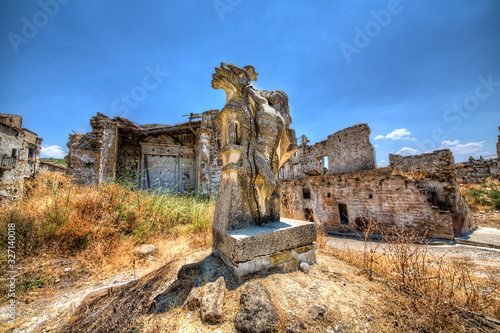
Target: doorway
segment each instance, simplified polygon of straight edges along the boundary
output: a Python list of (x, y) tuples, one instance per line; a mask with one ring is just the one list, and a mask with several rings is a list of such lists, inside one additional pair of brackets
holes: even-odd
[(338, 204), (340, 220), (340, 224), (343, 225), (349, 225), (349, 221), (347, 208), (346, 204)]

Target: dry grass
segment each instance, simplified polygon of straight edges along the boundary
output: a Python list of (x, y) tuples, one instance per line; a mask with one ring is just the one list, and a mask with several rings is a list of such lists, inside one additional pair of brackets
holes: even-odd
[(492, 210), (500, 210), (500, 180), (493, 180), (493, 181), (482, 183), (484, 184), (467, 184), (461, 185), (461, 190), (472, 212), (476, 212)]
[(462, 260), (452, 260), (444, 256), (439, 258), (433, 258), (428, 255), (428, 244), (424, 238), (416, 237), (414, 233), (395, 228), (386, 233), (384, 240), (384, 252), (376, 251), (380, 242), (371, 242), (369, 236), (372, 230), (377, 230), (376, 221), (371, 221), (369, 227), (365, 230), (364, 251), (358, 251), (347, 249), (331, 249), (327, 251), (367, 271), (370, 279), (373, 273), (407, 296), (394, 304), (394, 313), (400, 312), (413, 318), (405, 325), (410, 325), (411, 329), (427, 331), (453, 331), (459, 328), (462, 317), (470, 311), (495, 318), (500, 319), (500, 281), (490, 272), (486, 271), (479, 275), (473, 262)]
[[(192, 248), (211, 246), (211, 224), (214, 208), (214, 201), (210, 198), (201, 197), (196, 195), (181, 195), (150, 193), (143, 191), (134, 191), (123, 185), (115, 183), (107, 183), (97, 187), (78, 186), (67, 176), (57, 173), (41, 173), (35, 180), (27, 183), (27, 195), (22, 199), (4, 206), (0, 219), (0, 250), (6, 254), (8, 224), (15, 224), (16, 267), (23, 267), (18, 284), (20, 290), (41, 287), (50, 283), (57, 268), (57, 262), (63, 261), (78, 262), (79, 269), (72, 273), (73, 277), (110, 273), (132, 267), (135, 259), (133, 249), (140, 244), (151, 243), (159, 246), (160, 252), (171, 251), (172, 247), (187, 245)], [(7, 261), (5, 256), (0, 259), (0, 270), (3, 274), (7, 269)]]

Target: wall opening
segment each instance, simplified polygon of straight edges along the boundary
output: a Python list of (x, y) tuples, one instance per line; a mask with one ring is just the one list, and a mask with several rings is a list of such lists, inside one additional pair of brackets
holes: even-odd
[(331, 197), (331, 193), (327, 193), (327, 197), (330, 198)]
[(238, 145), (242, 144), (241, 143), (241, 138), (239, 122), (237, 121), (236, 120), (234, 124), (235, 130), (235, 134), (236, 142), (234, 142)]
[(304, 209), (305, 217), (306, 221), (313, 222), (314, 222), (314, 214), (312, 209), (310, 208), (306, 208)]
[(341, 225), (349, 225), (349, 222), (347, 208), (346, 204), (339, 204), (338, 207), (339, 208), (340, 222)]
[(12, 149), (12, 152), (11, 157), (16, 158), (17, 158), (18, 154), (17, 149)]
[(303, 199), (311, 199), (310, 189), (308, 188), (303, 188)]
[(368, 199), (372, 199), (373, 197), (373, 195), (371, 193), (368, 197), (370, 198)]
[(30, 147), (28, 151), (28, 158), (34, 158), (35, 156), (35, 149)]

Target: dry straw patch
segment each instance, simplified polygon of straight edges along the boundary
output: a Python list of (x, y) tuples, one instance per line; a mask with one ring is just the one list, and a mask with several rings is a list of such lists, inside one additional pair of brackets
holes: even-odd
[[(124, 185), (116, 183), (107, 183), (100, 186), (81, 186), (74, 183), (71, 178), (59, 173), (45, 172), (26, 184), (27, 194), (23, 199), (3, 205), (0, 220), (0, 250), (6, 252), (7, 225), (14, 223), (16, 230), (16, 253), (17, 265), (25, 267), (18, 281), (22, 291), (30, 281), (37, 281), (36, 288), (50, 283), (55, 264), (62, 259), (79, 264), (79, 274), (94, 276), (132, 268), (135, 258), (132, 250), (138, 245), (146, 243), (157, 244), (160, 249), (160, 256), (168, 252), (173, 253), (181, 246), (185, 250), (211, 246), (211, 224), (214, 208), (214, 199), (195, 195), (181, 195), (154, 193), (143, 191), (135, 191)], [(7, 268), (7, 261), (3, 256), (0, 262), (0, 271), (5, 272)], [(138, 260), (137, 265), (145, 264), (146, 260)]]
[[(444, 255), (438, 258), (431, 257), (428, 253), (428, 243), (424, 238), (418, 237), (412, 232), (397, 227), (386, 231), (382, 242), (371, 242), (372, 230), (382, 230), (377, 227), (378, 221), (367, 219), (368, 227), (364, 230), (363, 239), (365, 244), (364, 251), (357, 251), (349, 249), (331, 249), (325, 250), (363, 269), (368, 272), (369, 278), (376, 277), (388, 283), (397, 290), (407, 296), (396, 300), (392, 299), (387, 302), (393, 305), (394, 310), (390, 313), (404, 313), (403, 321), (412, 329), (428, 331), (462, 329), (461, 326), (470, 311), (495, 318), (500, 320), (500, 282), (493, 272), (485, 271), (479, 274), (473, 262), (448, 258)], [(383, 246), (384, 251), (377, 251), (378, 246)]]

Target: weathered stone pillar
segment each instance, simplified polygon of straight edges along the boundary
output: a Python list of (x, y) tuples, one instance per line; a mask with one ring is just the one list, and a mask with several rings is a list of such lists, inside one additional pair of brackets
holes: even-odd
[(226, 104), (219, 114), (222, 167), (221, 179), (213, 223), (213, 235), (214, 253), (222, 258), (237, 278), (262, 270), (296, 270), (302, 261), (312, 264), (315, 260), (315, 249), (316, 231), (314, 223), (284, 219), (280, 219), (280, 207), (281, 185), (277, 178), (279, 169), (297, 149), (295, 133), (289, 127), (291, 120), (286, 93), (279, 91), (272, 92), (255, 90), (249, 82), (256, 79), (258, 74), (253, 67), (248, 66), (243, 69), (222, 63), (213, 75), (212, 88), (222, 89), (227, 93)]

